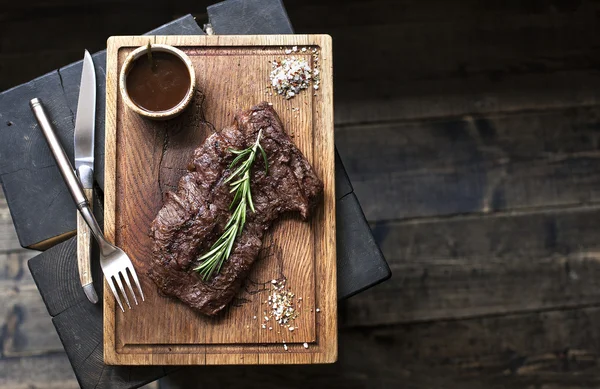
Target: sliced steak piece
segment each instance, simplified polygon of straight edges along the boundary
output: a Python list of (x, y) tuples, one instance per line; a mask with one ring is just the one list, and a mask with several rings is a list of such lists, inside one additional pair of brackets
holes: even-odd
[[(323, 185), (306, 159), (284, 131), (280, 119), (271, 106), (264, 102), (236, 115), (233, 125), (209, 136), (201, 146), (196, 149), (188, 167), (188, 172), (179, 180), (177, 192), (169, 192), (151, 227), (151, 236), (153, 240), (153, 258), (148, 274), (163, 294), (176, 297), (196, 310), (207, 315), (215, 315), (229, 304), (240, 288), (260, 250), (263, 236), (275, 220), (283, 213), (297, 211), (305, 221), (309, 217), (311, 210), (322, 197)], [(207, 251), (221, 234), (230, 215), (229, 206), (233, 198), (228, 185), (223, 181), (232, 173), (228, 167), (235, 156), (228, 149), (242, 150), (255, 143), (260, 128), (262, 132), (261, 144), (268, 155), (269, 172), (265, 175), (264, 162), (258, 155), (251, 170), (251, 191), (256, 213), (248, 211), (246, 224), (241, 235), (236, 238), (231, 255), (224, 263), (220, 271), (205, 281), (192, 269), (198, 265), (198, 257)]]

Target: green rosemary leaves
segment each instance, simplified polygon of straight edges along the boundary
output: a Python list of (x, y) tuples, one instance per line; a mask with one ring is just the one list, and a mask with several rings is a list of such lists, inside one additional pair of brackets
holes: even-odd
[(215, 243), (213, 244), (208, 252), (199, 257), (200, 265), (193, 269), (199, 272), (205, 280), (209, 279), (215, 271), (219, 272), (225, 260), (229, 258), (235, 241), (235, 238), (241, 234), (246, 220), (246, 212), (248, 207), (255, 213), (250, 186), (250, 170), (256, 158), (257, 152), (260, 151), (264, 161), (265, 167), (265, 171), (268, 172), (268, 163), (266, 154), (260, 143), (262, 133), (261, 129), (253, 146), (240, 151), (231, 149), (229, 150), (236, 156), (228, 168), (235, 169), (229, 177), (224, 181), (231, 186), (230, 193), (236, 192), (229, 209), (235, 208), (226, 225), (223, 233)]

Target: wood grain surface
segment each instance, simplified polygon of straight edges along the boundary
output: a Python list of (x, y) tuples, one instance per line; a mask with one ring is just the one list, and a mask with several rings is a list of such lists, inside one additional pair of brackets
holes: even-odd
[[(599, 133), (600, 74), (596, 69), (600, 58), (598, 26), (599, 3), (585, 0), (569, 2), (555, 0), (483, 3), (475, 0), (445, 1), (285, 0), (286, 9), (298, 33), (327, 32), (333, 36), (336, 68), (335, 96), (336, 143), (375, 235), (394, 272), (392, 280), (340, 303), (339, 362), (332, 365), (187, 367), (161, 381), (161, 389), (185, 389), (215, 387), (256, 388), (449, 388), (598, 389), (600, 352), (600, 298), (591, 295), (598, 289), (596, 273), (600, 268), (596, 179), (600, 158), (589, 150)], [(6, 19), (0, 27), (12, 39), (3, 41), (3, 81), (6, 88), (79, 58), (84, 47), (104, 48), (108, 32), (131, 33), (148, 29), (178, 13), (190, 12), (206, 23), (204, 5), (197, 1), (147, 3), (144, 7), (121, 1), (89, 4), (71, 0), (48, 1), (8, 2)], [(50, 387), (62, 378), (47, 356), (3, 360), (7, 367), (0, 372), (10, 388)], [(513, 193), (484, 210), (486, 196), (473, 196), (468, 188), (477, 188), (478, 193), (501, 193), (484, 174), (473, 174), (465, 169), (464, 151), (470, 152), (475, 161), (488, 160), (477, 168), (493, 174), (499, 168), (507, 167), (505, 179), (517, 185), (499, 184)], [(467, 150), (464, 136), (452, 138), (460, 121), (472, 117), (502, 130)], [(370, 197), (368, 170), (387, 173), (378, 175), (377, 180), (388, 178), (385, 195)], [(540, 180), (544, 177), (551, 184), (529, 190), (523, 175)], [(428, 196), (437, 180), (448, 187), (447, 196)], [(549, 151), (527, 159), (526, 148), (550, 145)], [(502, 167), (495, 159), (490, 146), (503, 150), (509, 159)], [(407, 141), (395, 154), (383, 146), (400, 144), (401, 138)], [(457, 172), (437, 179), (444, 164)], [(572, 143), (577, 130), (590, 142)], [(368, 68), (356, 63), (357, 56), (371, 59)], [(4, 244), (19, 245), (5, 235)], [(105, 24), (83, 29), (101, 19)], [(407, 202), (402, 195), (409, 191), (414, 193)], [(378, 171), (375, 167), (377, 154), (381, 152)]]
[[(127, 53), (148, 42), (148, 37), (114, 37), (109, 39), (107, 69), (105, 230), (106, 236), (127, 252), (136, 266), (146, 297), (146, 302), (123, 314), (116, 308), (110, 292), (104, 295), (105, 319), (105, 363), (139, 365), (327, 363), (335, 361), (337, 354), (337, 332), (335, 250), (335, 202), (332, 89), (331, 37), (322, 35), (298, 36), (156, 37), (153, 43), (164, 43), (179, 47), (189, 55), (195, 67), (198, 90), (191, 105), (180, 117), (164, 122), (150, 121), (125, 108), (118, 93), (117, 76)], [(145, 275), (149, 262), (151, 242), (148, 234), (150, 225), (161, 206), (165, 193), (175, 188), (194, 150), (211, 133), (231, 124), (235, 114), (265, 100), (271, 102), (281, 118), (285, 129), (315, 169), (325, 186), (324, 200), (307, 223), (292, 215), (287, 215), (276, 223), (265, 239), (260, 257), (242, 290), (228, 309), (216, 318), (209, 318), (197, 313), (175, 300), (158, 295), (154, 284)], [(297, 55), (305, 58), (321, 71), (322, 86), (317, 92), (310, 89), (287, 101), (268, 88), (272, 60), (286, 56), (285, 50), (298, 45)], [(303, 301), (297, 305), (300, 312), (293, 332), (276, 325), (261, 327), (270, 280), (287, 278), (287, 287)], [(319, 51), (319, 62), (315, 63), (312, 53), (313, 47)]]

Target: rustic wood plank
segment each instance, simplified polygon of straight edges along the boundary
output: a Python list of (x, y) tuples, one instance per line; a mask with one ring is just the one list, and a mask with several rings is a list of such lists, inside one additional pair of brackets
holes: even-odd
[(488, 315), (504, 315), (517, 312), (572, 308), (600, 304), (600, 295), (596, 287), (600, 268), (597, 232), (600, 228), (600, 207), (589, 207), (518, 214), (509, 213), (484, 217), (464, 216), (447, 219), (427, 219), (410, 222), (381, 222), (373, 225), (374, 234), (396, 275), (390, 281), (348, 300), (340, 311), (347, 326), (385, 325), (397, 323)]
[[(4, 388), (32, 388), (36, 387), (59, 388), (74, 388), (78, 386), (64, 354), (63, 348), (48, 316), (46, 309), (27, 268), (27, 261), (38, 253), (34, 251), (12, 248), (13, 244), (18, 243), (4, 197), (0, 193), (0, 206), (1, 226), (12, 235), (11, 239), (0, 241), (0, 329), (0, 386)], [(33, 370), (37, 374), (30, 374)]]
[(28, 273), (26, 264), (27, 260), (31, 258), (37, 254), (38, 252), (21, 249), (17, 250), (12, 250), (0, 253), (0, 281), (15, 281), (26, 280), (29, 282), (31, 278)]
[[(416, 2), (408, 0), (372, 0), (368, 4), (360, 0), (289, 0), (285, 2), (287, 11), (296, 26), (302, 29), (301, 33), (310, 32), (326, 25), (332, 27), (348, 26), (393, 25), (417, 24), (427, 26), (435, 24), (448, 25), (467, 24), (474, 29), (489, 25), (496, 27), (504, 22), (519, 21), (529, 21), (535, 28), (552, 16), (561, 21), (578, 18), (591, 24), (594, 16), (588, 14), (598, 9), (598, 5), (593, 2), (585, 1), (577, 3), (558, 3), (551, 1), (541, 1), (532, 3), (514, 2), (499, 2), (492, 5), (484, 5), (476, 0), (462, 0), (450, 3), (443, 0), (431, 0)], [(334, 7), (339, 12), (330, 12)]]
[(471, 116), (453, 119), (398, 122), (375, 125), (338, 127), (336, 131), (336, 143), (368, 220), (390, 220), (476, 212), (483, 213), (539, 207), (571, 206), (583, 203), (597, 202), (600, 195), (598, 139), (600, 107), (583, 108), (493, 116)]
[[(296, 21), (296, 30), (303, 32), (322, 30), (325, 25), (335, 41), (336, 77), (336, 123), (348, 123), (462, 115), (469, 113), (490, 113), (595, 104), (599, 101), (598, 88), (600, 77), (591, 70), (600, 58), (596, 48), (600, 38), (589, 31), (595, 31), (597, 4), (586, 2), (571, 9), (554, 7), (550, 2), (541, 2), (539, 8), (532, 12), (529, 6), (505, 2), (494, 7), (482, 7), (471, 1), (461, 1), (461, 6), (435, 1), (417, 3), (400, 2), (396, 5), (386, 4), (378, 8), (370, 3), (344, 7), (350, 13), (340, 12), (336, 15), (323, 14), (320, 24), (305, 29)], [(332, 27), (337, 22), (329, 20), (337, 16), (358, 28)], [(352, 12), (356, 15), (378, 14), (372, 24), (363, 21), (362, 17), (352, 18)], [(373, 60), (355, 64), (355, 52)], [(373, 41), (390, 42), (382, 45), (372, 45)], [(376, 18), (387, 18), (387, 22), (378, 23)], [(311, 14), (312, 21), (320, 18)]]
[(13, 251), (21, 249), (15, 229), (13, 223), (5, 196), (0, 192), (0, 253), (9, 253)]
[(194, 388), (213, 386), (236, 386), (269, 388), (282, 387), (291, 388), (320, 387), (343, 388), (376, 388), (395, 387), (400, 381), (405, 388), (529, 388), (533, 385), (582, 388), (597, 385), (598, 338), (593, 335), (600, 321), (600, 307), (581, 309), (553, 311), (462, 320), (407, 324), (370, 328), (345, 329), (340, 332), (340, 356), (337, 364), (318, 366), (292, 366), (210, 367), (210, 374), (202, 367), (184, 368), (161, 380), (161, 389)]
[[(339, 6), (345, 11), (336, 13), (323, 12), (330, 4), (307, 5), (300, 8), (288, 7), (298, 31), (313, 32), (326, 26), (336, 42), (334, 54), (337, 64), (341, 64), (336, 73), (336, 123), (342, 124), (390, 120), (456, 116), (472, 113), (520, 112), (524, 110), (560, 108), (597, 103), (600, 78), (590, 71), (598, 59), (598, 36), (587, 33), (595, 29), (594, 15), (599, 5), (588, 2), (571, 7), (556, 7), (550, 2), (541, 2), (534, 6), (507, 2), (491, 7), (482, 7), (474, 1), (461, 1), (460, 6), (439, 1), (416, 2), (351, 3)], [(352, 66), (357, 51), (372, 61)], [(380, 46), (370, 44), (373, 39), (390, 43), (381, 50)], [(346, 28), (349, 23), (358, 28)], [(311, 14), (310, 18), (299, 16)]]
[(0, 333), (0, 356), (4, 358), (11, 358), (38, 355), (61, 351), (62, 347), (58, 338), (52, 329), (51, 322), (47, 315), (47, 311), (37, 290), (26, 265), (28, 260), (37, 254), (38, 252), (20, 249), (14, 249), (14, 244), (18, 242), (15, 233), (4, 197), (0, 193), (0, 229), (6, 233), (0, 243), (0, 325), (3, 329)]
[[(123, 108), (117, 95), (117, 71), (131, 48), (146, 43), (142, 37), (111, 38), (108, 51), (107, 88), (106, 176), (108, 180), (105, 189), (106, 210), (105, 215), (107, 236), (128, 252), (137, 268), (146, 296), (147, 303), (137, 308), (135, 314), (145, 317), (144, 326), (155, 328), (154, 332), (140, 331), (139, 321), (127, 320), (127, 316), (115, 310), (113, 297), (105, 293), (105, 361), (110, 364), (160, 364), (236, 363), (240, 360), (234, 350), (225, 351), (223, 344), (235, 344), (246, 353), (258, 356), (257, 363), (322, 363), (334, 361), (336, 356), (335, 221), (334, 162), (331, 63), (322, 57), (330, 58), (330, 40), (326, 36), (191, 37), (158, 37), (156, 42), (165, 42), (189, 51), (197, 71), (198, 82), (202, 94), (185, 115), (172, 122), (150, 122)], [(177, 182), (193, 148), (203, 140), (211, 128), (221, 129), (231, 123), (233, 114), (262, 101), (268, 80), (268, 59), (283, 54), (282, 46), (319, 46), (322, 84), (319, 92), (299, 94), (294, 100), (270, 98), (286, 129), (293, 128), (294, 142), (312, 163), (325, 185), (324, 209), (317, 210), (310, 223), (300, 223), (288, 219), (274, 227), (273, 242), (277, 242), (289, 287), (304, 298), (303, 305), (314, 310), (298, 317), (295, 323), (299, 329), (290, 334), (279, 335), (276, 331), (260, 331), (260, 322), (252, 319), (254, 315), (261, 316), (259, 296), (247, 296), (252, 302), (237, 309), (230, 309), (218, 321), (197, 315), (176, 301), (159, 296), (152, 282), (145, 276), (151, 243), (146, 230), (162, 204), (163, 193)], [(276, 271), (260, 262), (249, 277), (267, 281), (276, 277)], [(245, 80), (232, 89), (229, 84), (215, 81), (221, 79), (224, 71), (231, 72), (227, 78)], [(289, 353), (283, 353), (282, 338), (298, 345), (290, 347)], [(227, 50), (225, 55), (201, 55), (193, 50), (207, 50), (212, 54), (218, 54), (218, 50)], [(314, 309), (318, 307), (329, 313), (316, 320)], [(154, 315), (158, 305), (168, 313), (167, 317)], [(301, 345), (305, 342), (313, 344), (308, 353)], [(137, 128), (145, 131), (123, 132), (123, 128)], [(186, 132), (189, 126), (200, 130), (192, 133)], [(225, 358), (215, 358), (218, 354), (230, 354)], [(126, 179), (135, 176), (135, 185)], [(175, 152), (165, 151), (165, 143)], [(205, 120), (213, 125), (199, 126)], [(254, 44), (262, 48), (253, 53)], [(300, 111), (292, 111), (290, 107), (300, 107)], [(231, 62), (242, 65), (230, 67)], [(260, 344), (278, 345), (264, 347)]]
[[(490, 7), (472, 7), (476, 1), (462, 2), (464, 7), (453, 14), (443, 13), (445, 8), (459, 8), (452, 4), (441, 5), (441, 1), (427, 1), (409, 8), (421, 13), (421, 18), (416, 14), (405, 15), (405, 18), (414, 18), (411, 22), (399, 20), (395, 23), (366, 23), (359, 29), (348, 29), (345, 25), (327, 28), (334, 37), (341, 33), (335, 54), (342, 60), (350, 58), (352, 52), (358, 49), (368, 58), (386, 57), (390, 61), (366, 61), (357, 69), (340, 69), (342, 78), (357, 72), (367, 75), (370, 79), (379, 78), (376, 71), (398, 69), (385, 75), (392, 80), (405, 80), (414, 75), (422, 79), (460, 76), (467, 77), (478, 74), (485, 74), (500, 81), (506, 73), (538, 73), (569, 69), (591, 68), (598, 55), (593, 49), (599, 38), (588, 35), (595, 27), (596, 20), (595, 13), (600, 9), (599, 5), (588, 2), (574, 12), (557, 12), (550, 7), (538, 13), (528, 13), (507, 9), (494, 9)], [(387, 36), (386, 42), (395, 42), (394, 45), (368, 45), (374, 36)], [(561, 38), (548, 35), (557, 30), (561, 31)], [(513, 4), (505, 4), (498, 8), (511, 8)], [(371, 8), (366, 4), (362, 4), (362, 9)], [(328, 14), (322, 14), (323, 19), (329, 19)], [(432, 11), (432, 5), (440, 8)], [(324, 20), (319, 28), (326, 25)], [(444, 60), (434, 61), (435, 57)], [(381, 9), (372, 11), (381, 13)], [(468, 15), (470, 20), (463, 19)]]
[[(401, 382), (403, 388), (418, 389), (442, 388), (447, 389), (504, 389), (508, 388), (521, 389), (528, 389), (539, 387), (546, 389), (594, 389), (598, 387), (597, 369), (589, 369), (584, 373), (578, 372), (570, 372), (548, 373), (540, 376), (515, 377), (506, 375), (487, 377), (465, 378), (447, 371), (446, 369), (422, 367), (411, 369), (405, 369), (396, 366), (380, 372), (378, 376), (368, 372), (358, 379), (358, 373), (347, 371), (334, 371), (316, 368), (308, 373), (299, 370), (279, 372), (271, 371), (249, 373), (250, 377), (262, 380), (260, 384), (240, 379), (236, 380), (230, 377), (220, 378), (227, 373), (235, 377), (238, 372), (220, 372), (211, 384), (217, 385), (224, 381), (232, 385), (245, 388), (277, 388), (285, 385), (286, 388), (300, 388), (304, 385), (316, 384), (326, 386), (330, 388), (351, 388), (355, 389), (378, 388), (382, 389), (392, 387)], [(160, 389), (200, 388), (196, 383), (190, 383), (188, 379), (178, 376), (170, 377), (160, 380)], [(338, 386), (338, 380), (326, 379), (334, 374), (343, 381)], [(188, 374), (198, 374), (198, 372), (189, 368)], [(307, 374), (310, 380), (304, 379)], [(285, 379), (281, 374), (286, 374)]]
[[(24, 279), (18, 280), (0, 280), (0, 324), (3, 330), (0, 336), (0, 354), (5, 358), (13, 358), (40, 355), (56, 352), (61, 352), (63, 348), (56, 334), (53, 329), (45, 307), (33, 281), (28, 276)], [(25, 265), (25, 259), (21, 258), (21, 265)]]
[(8, 389), (77, 389), (80, 387), (76, 380), (68, 360), (64, 353), (57, 353), (38, 357), (0, 359), (0, 387)]
[[(343, 339), (348, 339), (347, 350), (358, 361), (361, 355), (378, 355), (378, 361), (395, 355), (395, 362), (408, 368), (422, 364), (432, 367), (448, 367), (464, 376), (498, 375), (508, 373), (519, 375), (540, 374), (570, 369), (574, 371), (595, 367), (595, 360), (598, 356), (598, 338), (593, 335), (600, 316), (600, 309), (595, 307), (580, 309), (569, 309), (512, 315), (494, 316), (464, 320), (441, 321), (382, 327), (366, 331), (359, 329), (340, 332)], [(563, 358), (565, 365), (559, 364)]]
[[(539, 110), (564, 109), (597, 105), (600, 98), (598, 91), (600, 84), (600, 76), (587, 69), (581, 70), (566, 70), (553, 73), (529, 74), (507, 74), (500, 83), (486, 75), (475, 75), (466, 79), (459, 77), (444, 80), (432, 79), (422, 79), (407, 80), (401, 83), (393, 80), (377, 79), (366, 81), (359, 78), (351, 80), (341, 80), (337, 82), (335, 114), (335, 124), (346, 125), (360, 123), (377, 123), (390, 121), (458, 117), (465, 115), (493, 115), (501, 113), (517, 113)], [(382, 91), (390, 91), (390, 85), (397, 85), (395, 91), (387, 95), (381, 95)], [(336, 69), (340, 61), (336, 60)], [(572, 85), (582, 86), (577, 88)]]

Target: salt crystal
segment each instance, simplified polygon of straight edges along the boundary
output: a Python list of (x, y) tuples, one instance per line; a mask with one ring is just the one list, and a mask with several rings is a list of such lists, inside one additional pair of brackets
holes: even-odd
[(312, 77), (311, 69), (307, 61), (302, 59), (297, 59), (294, 57), (286, 58), (281, 61), (273, 61), (272, 64), (273, 69), (272, 70), (270, 76), (271, 83), (278, 94), (282, 95), (289, 99), (293, 97), (300, 91), (307, 88)]

